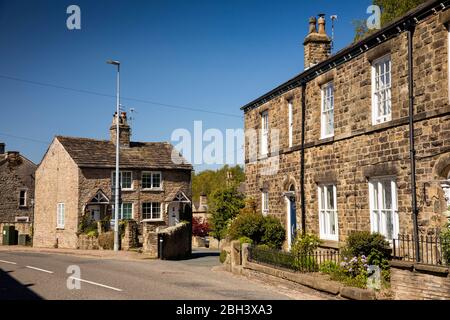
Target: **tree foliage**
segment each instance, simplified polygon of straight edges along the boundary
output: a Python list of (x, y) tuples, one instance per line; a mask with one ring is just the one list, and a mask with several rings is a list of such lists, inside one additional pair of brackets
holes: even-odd
[(252, 199), (246, 201), (246, 207), (241, 210), (240, 214), (232, 221), (228, 231), (228, 236), (234, 240), (240, 240), (243, 238), (251, 239), (251, 242), (258, 245), (261, 244), (267, 245), (269, 248), (280, 249), (285, 239), (285, 229), (281, 224), (280, 220), (272, 216), (264, 216), (261, 214), (256, 212), (256, 205)]
[[(212, 194), (218, 190), (223, 189), (227, 182), (229, 187), (233, 186), (237, 187), (242, 182), (245, 180), (245, 176), (243, 168), (238, 165), (233, 167), (226, 165), (221, 168), (217, 170), (207, 170), (200, 172), (197, 174), (193, 173), (192, 178), (192, 184), (193, 200), (196, 201), (198, 200), (200, 195), (205, 194), (209, 199), (212, 195)], [(231, 174), (231, 178), (227, 179), (229, 174)]]
[[(427, 1), (428, 0), (373, 0), (373, 4), (379, 6), (381, 9), (381, 27), (385, 26), (397, 18), (402, 16), (419, 5)], [(365, 19), (359, 19), (352, 22), (355, 29), (355, 33), (354, 42), (358, 41), (376, 31), (378, 30), (368, 30)]]
[(192, 232), (193, 236), (196, 236), (203, 237), (207, 236), (210, 231), (210, 227), (207, 221), (199, 217), (193, 217), (192, 220)]
[(237, 216), (240, 210), (245, 207), (244, 195), (237, 190), (236, 186), (232, 186), (223, 189), (219, 189), (211, 194), (210, 208), (211, 217), (210, 221), (211, 225), (211, 230), (210, 234), (219, 241), (225, 238), (230, 220)]

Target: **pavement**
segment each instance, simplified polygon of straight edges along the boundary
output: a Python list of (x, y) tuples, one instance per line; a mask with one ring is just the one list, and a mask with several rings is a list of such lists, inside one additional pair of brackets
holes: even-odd
[(19, 299), (84, 300), (111, 299), (124, 300), (128, 299), (163, 300), (195, 300), (199, 299), (212, 300), (255, 300), (326, 299), (326, 296), (301, 288), (295, 291), (256, 279), (250, 279), (223, 271), (218, 271), (220, 265), (218, 250), (194, 250), (191, 259), (179, 261), (149, 259), (137, 252), (120, 252), (93, 250), (87, 252), (79, 250), (24, 248), (0, 246), (0, 300)]

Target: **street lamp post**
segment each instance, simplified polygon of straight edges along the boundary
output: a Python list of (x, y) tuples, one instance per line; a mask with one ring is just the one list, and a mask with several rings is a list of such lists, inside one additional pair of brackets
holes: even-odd
[(117, 81), (116, 104), (116, 159), (115, 182), (115, 203), (114, 210), (115, 208), (114, 221), (114, 252), (119, 250), (119, 199), (119, 151), (120, 150), (119, 145), (120, 140), (119, 139), (119, 118), (120, 112), (119, 114), (120, 102), (120, 61), (108, 60), (107, 63), (117, 66)]

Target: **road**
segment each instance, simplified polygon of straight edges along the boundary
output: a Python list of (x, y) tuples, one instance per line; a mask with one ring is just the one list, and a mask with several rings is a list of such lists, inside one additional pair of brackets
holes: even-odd
[[(254, 299), (259, 300), (273, 300), (297, 298), (313, 299), (322, 297), (309, 293), (300, 293), (294, 296), (258, 281), (254, 281), (222, 271), (211, 271), (212, 266), (219, 265), (217, 252), (209, 251), (196, 251), (192, 259), (181, 261), (171, 261), (151, 260), (131, 261), (85, 257), (71, 255), (30, 252), (9, 251), (0, 253), (0, 299), (83, 299), (111, 299), (190, 300), (194, 299), (225, 300), (231, 299), (242, 300)], [(80, 270), (79, 274), (72, 271)]]

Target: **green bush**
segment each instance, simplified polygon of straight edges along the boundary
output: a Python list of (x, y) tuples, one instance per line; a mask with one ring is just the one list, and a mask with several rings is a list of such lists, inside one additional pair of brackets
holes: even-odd
[(252, 244), (253, 242), (253, 240), (247, 237), (243, 236), (244, 237), (240, 237), (239, 240), (239, 241), (241, 245), (245, 243)]
[(228, 235), (232, 240), (236, 240), (242, 237), (247, 237), (253, 240), (257, 244), (261, 243), (261, 239), (263, 235), (262, 229), (263, 221), (263, 216), (258, 213), (242, 213), (235, 218), (232, 222), (228, 230)]
[(264, 217), (263, 228), (264, 232), (261, 239), (261, 242), (266, 244), (270, 247), (276, 249), (281, 248), (285, 239), (285, 229), (277, 218), (270, 216)]
[(222, 250), (220, 254), (219, 259), (222, 264), (226, 261), (227, 253), (225, 250)]
[(291, 248), (291, 252), (297, 256), (302, 255), (310, 255), (314, 253), (314, 252), (319, 246), (322, 242), (317, 235), (308, 233), (304, 234), (298, 233), (294, 240), (294, 241)]
[(89, 237), (97, 237), (98, 235), (98, 231), (96, 230), (91, 230), (87, 232), (86, 231), (86, 235)]
[(232, 241), (245, 237), (251, 239), (253, 244), (266, 244), (269, 248), (280, 249), (285, 239), (285, 231), (281, 223), (277, 218), (269, 216), (265, 217), (258, 213), (254, 212), (243, 212), (233, 220), (228, 230), (228, 235)]
[[(368, 257), (372, 254), (373, 258), (380, 259), (389, 259), (391, 254), (391, 249), (388, 241), (386, 241), (384, 236), (378, 233), (372, 233), (368, 231), (356, 231), (351, 233), (348, 237), (346, 241), (346, 245), (344, 250), (344, 254), (349, 257), (352, 256), (364, 256)], [(369, 263), (373, 263), (370, 260)]]
[(333, 261), (324, 261), (320, 266), (319, 271), (323, 273), (330, 274), (334, 273), (338, 271), (339, 271), (339, 266)]
[(446, 263), (446, 264), (450, 265), (450, 223), (445, 230), (441, 233), (441, 239), (442, 245), (443, 257)]

